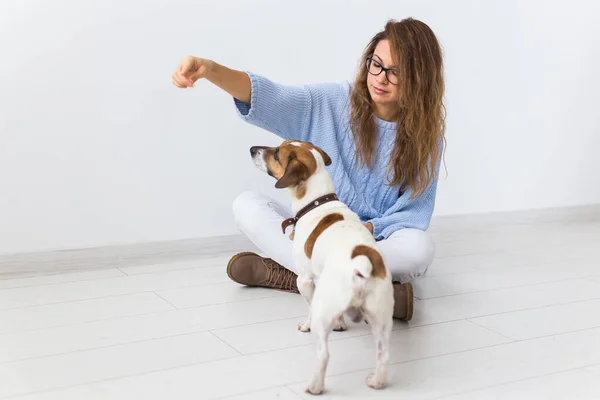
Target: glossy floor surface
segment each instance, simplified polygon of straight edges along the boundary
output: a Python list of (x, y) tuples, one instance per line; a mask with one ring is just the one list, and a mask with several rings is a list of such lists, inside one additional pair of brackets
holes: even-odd
[[(62, 256), (51, 254), (0, 257), (0, 397), (36, 400), (226, 399), (298, 399), (312, 397), (303, 391), (317, 359), (310, 335), (298, 331), (295, 326), (307, 313), (302, 297), (272, 290), (241, 287), (228, 280), (224, 267), (229, 257), (246, 244), (237, 238), (232, 245), (178, 257), (164, 249), (137, 257)], [(430, 229), (437, 244), (436, 258), (426, 277), (414, 281), (416, 299), (414, 319), (408, 323), (396, 322), (391, 340), (390, 381), (388, 388), (377, 392), (365, 386), (365, 378), (375, 364), (375, 347), (367, 324), (350, 324), (347, 332), (334, 332), (330, 338), (330, 360), (323, 399), (369, 398), (474, 400), (479, 399), (600, 399), (600, 215), (593, 209), (584, 213), (532, 215), (525, 213), (487, 218), (441, 220)]]

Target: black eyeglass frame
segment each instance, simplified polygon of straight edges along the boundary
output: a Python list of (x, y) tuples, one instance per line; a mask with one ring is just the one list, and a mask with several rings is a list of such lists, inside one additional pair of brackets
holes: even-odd
[[(391, 80), (389, 74), (388, 76), (388, 72), (393, 71), (391, 72), (396, 72), (395, 69), (391, 68), (387, 68), (382, 65), (378, 60), (376, 60), (371, 56), (370, 56), (366, 58), (366, 66), (367, 72), (375, 76), (377, 76), (381, 74), (381, 72), (385, 72), (386, 78), (390, 84), (394, 85), (398, 85), (398, 78), (399, 77), (395, 76), (394, 77), (396, 81), (395, 83)], [(376, 73), (371, 72), (370, 67), (373, 62), (374, 62), (379, 65), (380, 71)]]

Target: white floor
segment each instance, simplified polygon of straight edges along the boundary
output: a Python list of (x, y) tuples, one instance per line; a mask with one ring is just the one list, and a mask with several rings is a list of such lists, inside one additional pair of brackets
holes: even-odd
[[(310, 335), (298, 332), (295, 325), (307, 313), (301, 297), (270, 290), (243, 288), (229, 281), (224, 270), (229, 252), (189, 261), (110, 268), (0, 280), (0, 398), (80, 400), (109, 399), (291, 399), (310, 398), (302, 391), (316, 361)], [(600, 399), (600, 216), (570, 219), (515, 218), (483, 224), (450, 220), (432, 227), (438, 255), (427, 276), (414, 282), (417, 298), (414, 320), (409, 323), (398, 322), (393, 333), (389, 388), (377, 392), (363, 384), (375, 361), (374, 346), (366, 324), (350, 325), (349, 331), (332, 334), (326, 392), (321, 398), (369, 398), (470, 400), (477, 399)]]

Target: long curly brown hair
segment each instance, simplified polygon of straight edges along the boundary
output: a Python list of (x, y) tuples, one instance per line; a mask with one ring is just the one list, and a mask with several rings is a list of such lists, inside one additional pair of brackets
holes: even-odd
[(358, 159), (362, 165), (372, 166), (376, 152), (376, 126), (373, 114), (373, 106), (367, 83), (366, 57), (372, 56), (377, 45), (382, 40), (389, 40), (393, 59), (397, 67), (399, 89), (396, 138), (388, 173), (392, 175), (389, 185), (411, 190), (411, 198), (419, 196), (436, 176), (436, 170), (445, 142), (445, 106), (443, 101), (445, 86), (444, 81), (442, 51), (437, 39), (432, 30), (423, 22), (409, 18), (399, 21), (391, 20), (386, 23), (385, 29), (374, 36), (366, 48), (362, 57), (350, 100), (351, 112), (350, 123), (357, 147)]

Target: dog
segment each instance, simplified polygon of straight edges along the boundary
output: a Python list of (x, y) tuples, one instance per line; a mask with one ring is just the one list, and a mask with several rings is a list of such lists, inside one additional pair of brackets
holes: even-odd
[(295, 216), (281, 223), (284, 234), (287, 227), (293, 226), (293, 254), (298, 274), (297, 285), (309, 308), (308, 318), (297, 326), (299, 330), (314, 335), (317, 351), (317, 365), (305, 391), (316, 396), (324, 391), (324, 381), (329, 358), (328, 337), (332, 330), (345, 330), (344, 313), (355, 322), (365, 321), (370, 324), (376, 345), (376, 367), (374, 372), (368, 375), (366, 382), (369, 387), (380, 390), (386, 386), (389, 355), (389, 340), (392, 328), (394, 300), (391, 274), (385, 265), (372, 233), (365, 227), (356, 214), (337, 198), (331, 176), (325, 167), (333, 162), (326, 152), (311, 143), (298, 141), (285, 141), (278, 147), (254, 146), (250, 148), (251, 157), (256, 167), (276, 179), (275, 187), (279, 189), (287, 188), (291, 195), (291, 207)]

